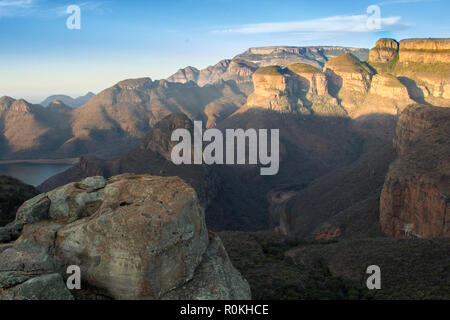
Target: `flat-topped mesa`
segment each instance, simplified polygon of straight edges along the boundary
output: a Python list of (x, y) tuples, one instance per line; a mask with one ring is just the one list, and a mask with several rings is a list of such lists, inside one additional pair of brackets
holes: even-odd
[(434, 63), (450, 63), (450, 38), (444, 38), (440, 39), (436, 38), (437, 39), (406, 39), (400, 41), (399, 62), (404, 62), (427, 63), (425, 64)]
[(388, 63), (394, 59), (398, 56), (399, 44), (395, 39), (382, 38), (377, 41), (375, 47), (369, 51), (369, 62), (374, 64), (381, 63)]
[(329, 92), (340, 100), (342, 105), (350, 115), (354, 112), (363, 101), (370, 87), (371, 79), (374, 73), (371, 68), (356, 57), (350, 53), (344, 53), (338, 57), (327, 62), (324, 67), (325, 72), (329, 85)]
[(404, 79), (401, 81), (407, 85), (411, 96), (417, 101), (421, 103), (428, 103), (433, 105), (450, 107), (450, 38), (444, 39), (408, 39), (400, 41), (398, 62), (391, 67), (393, 73), (398, 77)]

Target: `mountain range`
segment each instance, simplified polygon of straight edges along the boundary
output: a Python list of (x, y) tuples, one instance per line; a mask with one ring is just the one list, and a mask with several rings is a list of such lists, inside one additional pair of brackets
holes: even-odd
[(45, 107), (57, 100), (72, 108), (77, 108), (85, 104), (86, 103), (96, 95), (92, 92), (88, 92), (86, 95), (73, 98), (67, 95), (52, 95), (43, 100), (40, 104)]
[[(220, 233), (233, 264), (248, 280), (255, 297), (268, 299), (295, 298), (368, 298), (448, 298), (449, 280), (448, 256), (450, 231), (449, 219), (450, 179), (450, 39), (379, 39), (371, 50), (334, 47), (279, 47), (253, 48), (230, 60), (224, 60), (201, 71), (190, 67), (181, 70), (167, 80), (135, 79), (124, 80), (102, 91), (81, 107), (74, 109), (57, 100), (45, 107), (6, 97), (0, 98), (0, 148), (3, 158), (36, 157), (80, 157), (79, 162), (69, 169), (47, 180), (37, 188), (44, 194), (21, 207), (15, 221), (0, 231), (5, 238), (37, 239), (39, 247), (52, 245), (57, 237), (70, 248), (63, 255), (64, 259), (72, 257), (74, 250), (82, 261), (91, 247), (82, 240), (84, 250), (79, 249), (80, 241), (65, 239), (58, 231), (70, 230), (96, 237), (84, 223), (102, 230), (116, 225), (97, 219), (102, 212), (129, 213), (137, 221), (148, 218), (146, 212), (135, 216), (131, 207), (146, 201), (158, 202), (157, 210), (176, 202), (177, 188), (188, 189), (189, 199), (199, 200), (191, 208), (203, 207), (207, 229)], [(280, 129), (280, 169), (276, 176), (261, 176), (259, 165), (175, 165), (170, 161), (171, 134), (177, 127), (193, 132), (193, 120), (202, 120), (208, 128), (214, 127), (224, 133), (227, 129)], [(367, 264), (381, 264), (388, 289), (380, 293), (368, 292), (365, 286)], [(45, 205), (52, 220), (35, 223)], [(64, 210), (49, 204), (69, 201), (76, 209)], [(65, 221), (58, 226), (60, 215), (76, 215), (77, 222)], [(43, 229), (49, 236), (50, 244), (38, 237)], [(96, 245), (109, 247), (111, 243), (100, 237)], [(93, 276), (93, 283), (102, 288), (106, 285)], [(179, 178), (171, 188), (153, 188), (171, 183)], [(32, 223), (21, 230), (24, 222), (30, 216)], [(132, 179), (147, 192), (133, 187)], [(123, 236), (138, 237), (132, 230)], [(96, 215), (85, 219), (84, 215), (96, 211)], [(115, 198), (109, 188), (119, 190)], [(105, 263), (115, 263), (109, 256)], [(96, 194), (105, 195), (99, 202)], [(87, 266), (96, 264), (88, 259)]]

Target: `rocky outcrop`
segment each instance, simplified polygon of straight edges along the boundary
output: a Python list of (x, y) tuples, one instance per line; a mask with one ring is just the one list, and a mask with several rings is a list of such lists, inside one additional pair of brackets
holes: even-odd
[(305, 114), (332, 115), (344, 116), (347, 113), (342, 109), (337, 100), (328, 93), (328, 84), (325, 74), (310, 65), (297, 63), (284, 68), (280, 66), (273, 66), (263, 67), (257, 70), (253, 75), (254, 92), (248, 98), (246, 108), (257, 107), (282, 112), (300, 112)]
[(301, 99), (297, 102), (303, 107), (309, 109), (311, 113), (326, 116), (342, 116), (347, 115), (345, 111), (339, 104), (336, 98), (331, 96), (328, 91), (328, 82), (325, 74), (319, 70), (307, 64), (296, 63), (286, 66), (288, 70), (293, 73), (293, 77), (296, 81), (294, 92)]
[(369, 63), (373, 64), (382, 63), (388, 63), (392, 61), (398, 57), (399, 44), (396, 40), (392, 39), (382, 38), (377, 41), (375, 47), (369, 51)]
[(294, 80), (286, 71), (286, 70), (279, 66), (270, 66), (268, 67), (263, 67), (257, 70), (253, 75), (254, 91), (248, 98), (247, 102), (247, 106), (252, 107), (258, 107), (281, 112), (290, 112), (298, 109), (297, 100), (294, 95)]
[(39, 194), (39, 191), (33, 187), (22, 182), (14, 178), (2, 175), (0, 175), (0, 227), (13, 221), (15, 217), (16, 212), (20, 205), (27, 200)]
[[(28, 201), (18, 210), (15, 223), (24, 226), (20, 238), (11, 246), (0, 252), (0, 299), (19, 299), (24, 297), (58, 299), (72, 299), (73, 295), (79, 298), (96, 296), (117, 299), (250, 299), (250, 291), (247, 283), (231, 264), (219, 238), (206, 230), (204, 212), (193, 189), (177, 177), (164, 178), (147, 175), (124, 174), (106, 180), (101, 177), (89, 177), (77, 183), (72, 183), (38, 196)], [(82, 292), (68, 292), (63, 281), (67, 267), (75, 264), (81, 268)], [(46, 283), (54, 288), (52, 293), (42, 294), (42, 286), (37, 283)]]
[(329, 90), (332, 95), (338, 98), (341, 104), (345, 109), (349, 115), (353, 115), (357, 108), (363, 103), (365, 96), (369, 91), (371, 79), (374, 73), (372, 69), (353, 55), (349, 53), (346, 53), (338, 57), (327, 62), (324, 67), (325, 72), (330, 86)]
[(402, 112), (408, 105), (415, 103), (415, 101), (410, 98), (407, 87), (391, 74), (387, 73), (381, 73), (373, 76), (368, 93), (365, 97), (362, 105), (357, 108), (352, 116), (355, 118), (372, 114), (377, 114), (392, 115), (396, 116)]
[(421, 105), (414, 105), (409, 107), (401, 114), (398, 122), (394, 144), (398, 154), (397, 158), (391, 165), (386, 177), (380, 200), (380, 222), (384, 233), (390, 237), (408, 237), (413, 236), (430, 238), (435, 237), (450, 237), (450, 164), (448, 160), (450, 156), (450, 109)]

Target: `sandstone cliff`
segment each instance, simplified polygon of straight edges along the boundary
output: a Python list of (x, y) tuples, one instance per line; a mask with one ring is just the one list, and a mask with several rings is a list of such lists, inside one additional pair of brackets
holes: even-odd
[(392, 61), (398, 57), (399, 44), (395, 39), (390, 39), (382, 38), (377, 41), (375, 47), (369, 51), (369, 58), (368, 62), (372, 64), (383, 63), (388, 63)]
[(370, 84), (370, 88), (362, 103), (353, 113), (353, 117), (357, 118), (365, 115), (376, 114), (392, 115), (396, 116), (409, 105), (416, 102), (410, 98), (407, 87), (399, 81), (399, 79), (391, 74), (387, 73), (381, 73), (373, 76)]
[[(247, 283), (232, 265), (219, 238), (206, 230), (204, 213), (192, 188), (177, 177), (168, 178), (127, 174), (113, 177), (107, 180), (102, 177), (91, 177), (77, 183), (72, 183), (36, 197), (26, 202), (19, 208), (15, 222), (3, 228), (23, 229), (19, 239), (10, 244), (0, 246), (0, 299), (62, 299), (87, 298), (134, 299), (250, 299), (250, 291)], [(66, 268), (74, 264), (81, 268), (82, 290), (69, 292), (62, 279), (67, 277)]]
[(346, 110), (348, 114), (352, 115), (364, 100), (365, 96), (369, 91), (371, 79), (374, 73), (370, 67), (356, 58), (356, 57), (349, 53), (346, 53), (336, 58), (331, 60), (325, 64), (324, 69), (330, 84), (329, 92), (340, 100), (340, 102)]
[(397, 44), (396, 40), (388, 39), (380, 39), (370, 53), (369, 63), (376, 68), (378, 72), (388, 72), (396, 76), (407, 87), (410, 97), (419, 103), (427, 103), (440, 106), (450, 106), (450, 39), (410, 39), (402, 40)]
[(247, 106), (252, 107), (260, 107), (281, 112), (290, 112), (298, 109), (297, 100), (294, 94), (294, 81), (290, 75), (282, 67), (276, 66), (269, 66), (267, 67), (263, 67), (257, 70), (253, 75), (254, 91), (248, 98), (247, 102)]
[(414, 105), (409, 107), (401, 114), (398, 122), (394, 144), (398, 154), (397, 158), (391, 165), (385, 181), (380, 201), (380, 222), (384, 233), (391, 237), (407, 237), (411, 236), (424, 237), (450, 237), (450, 161), (450, 109), (420, 105)]
[(310, 109), (311, 113), (324, 116), (345, 116), (346, 112), (339, 104), (336, 98), (331, 96), (328, 91), (328, 81), (325, 74), (319, 70), (307, 64), (296, 63), (287, 66), (288, 70), (293, 73), (293, 77), (296, 81), (294, 90), (295, 94), (299, 96), (299, 100), (298, 101), (299, 105), (305, 108)]
[(254, 92), (247, 98), (247, 103), (240, 112), (253, 107), (262, 108), (282, 112), (299, 112), (305, 114), (314, 114), (328, 116), (345, 116), (346, 112), (339, 104), (337, 100), (328, 93), (328, 83), (325, 74), (319, 70), (307, 64), (296, 63), (290, 65), (285, 68), (278, 66), (269, 66), (258, 69), (253, 75)]
[(450, 63), (450, 39), (446, 38), (447, 39), (406, 39), (400, 41), (399, 60), (400, 63), (410, 62), (419, 63)]

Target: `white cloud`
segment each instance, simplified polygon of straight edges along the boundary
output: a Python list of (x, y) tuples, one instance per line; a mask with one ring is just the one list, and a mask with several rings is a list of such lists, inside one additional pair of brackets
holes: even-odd
[(274, 33), (307, 32), (377, 32), (381, 31), (402, 29), (410, 27), (410, 25), (400, 22), (401, 18), (396, 16), (380, 18), (381, 28), (377, 29), (370, 28), (367, 23), (367, 15), (345, 15), (343, 16), (335, 16), (309, 20), (267, 23), (249, 24), (213, 30), (212, 33), (230, 33), (251, 34)]
[(28, 7), (32, 5), (33, 0), (0, 0), (0, 7)]
[(0, 0), (0, 17), (7, 17), (26, 16), (30, 14), (34, 9), (35, 5), (34, 0)]

